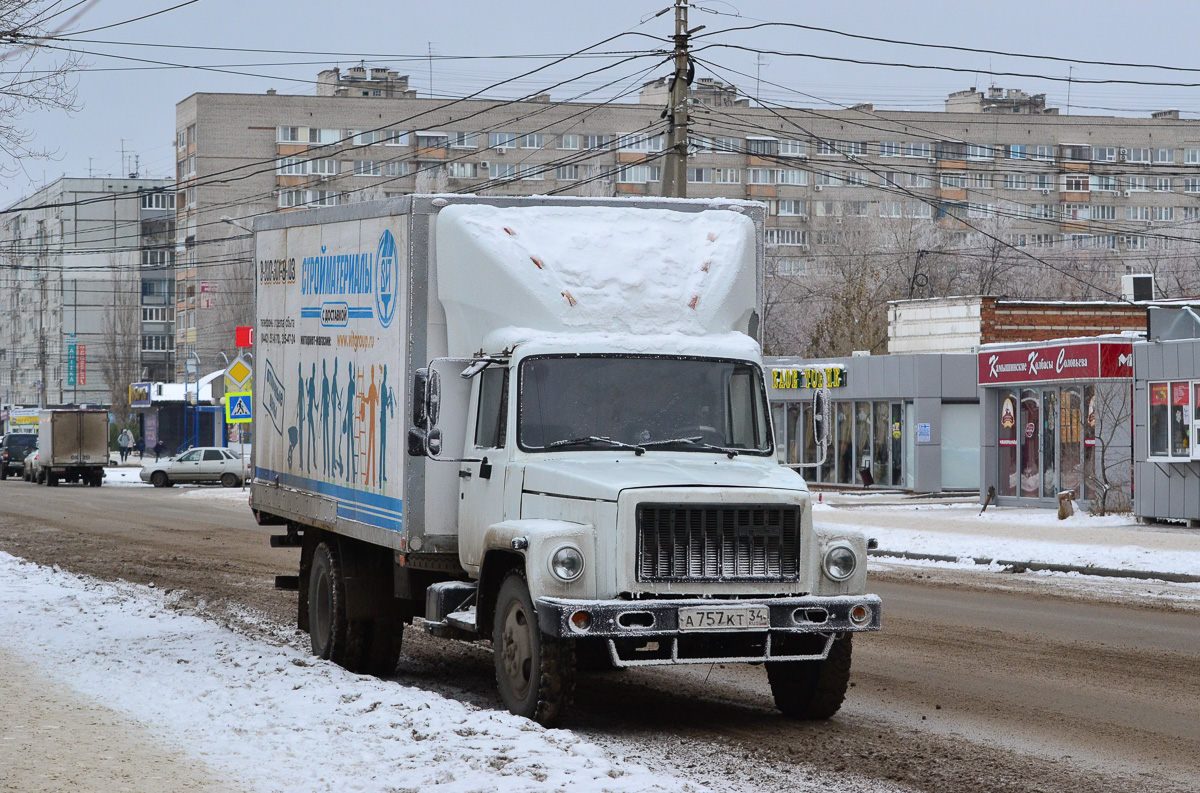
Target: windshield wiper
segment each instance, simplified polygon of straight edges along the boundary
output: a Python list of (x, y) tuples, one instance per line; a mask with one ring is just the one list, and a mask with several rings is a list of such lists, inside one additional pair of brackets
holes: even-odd
[(700, 445), (704, 448), (719, 451), (725, 453), (731, 460), (742, 451), (750, 451), (747, 449), (741, 449), (730, 447), (726, 447), (704, 443)]
[(698, 445), (702, 448), (719, 451), (726, 454), (732, 459), (745, 449), (730, 448), (706, 443), (696, 444), (703, 436), (695, 436), (691, 437), (668, 439), (645, 442), (641, 445), (644, 447), (649, 447), (665, 445), (677, 443), (683, 443), (691, 445)]
[(638, 457), (642, 455), (646, 452), (642, 446), (630, 444), (606, 437), (598, 436), (588, 436), (579, 438), (558, 440), (550, 443), (546, 448), (554, 448), (595, 442), (608, 444), (614, 447), (633, 450)]

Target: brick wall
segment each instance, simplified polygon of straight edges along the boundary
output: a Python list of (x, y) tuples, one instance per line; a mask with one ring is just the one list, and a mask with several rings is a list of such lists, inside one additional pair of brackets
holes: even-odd
[(1042, 341), (1060, 338), (1091, 336), (1128, 330), (1144, 331), (1146, 327), (1146, 311), (1144, 307), (1126, 304), (1040, 302), (1036, 301), (1008, 301), (985, 297), (981, 306), (981, 343), (1006, 342)]

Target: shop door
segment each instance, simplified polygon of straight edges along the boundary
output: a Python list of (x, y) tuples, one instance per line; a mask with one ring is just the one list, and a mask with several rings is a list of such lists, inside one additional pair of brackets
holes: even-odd
[(980, 441), (980, 406), (976, 404), (947, 404), (942, 406), (941, 449), (942, 489), (951, 490), (979, 490)]
[(904, 407), (904, 430), (903, 435), (904, 457), (904, 488), (911, 490), (915, 489), (915, 410), (912, 402), (905, 402)]

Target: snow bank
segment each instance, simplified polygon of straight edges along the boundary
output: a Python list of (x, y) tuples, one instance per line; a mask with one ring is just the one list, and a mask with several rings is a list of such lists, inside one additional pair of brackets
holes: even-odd
[(257, 791), (327, 790), (350, 791), (442, 791), (452, 793), (483, 791), (697, 791), (705, 788), (680, 780), (655, 777), (642, 766), (620, 763), (569, 731), (544, 729), (530, 721), (496, 711), (480, 710), (426, 691), (356, 675), (292, 649), (246, 638), (199, 618), (171, 611), (169, 593), (127, 584), (110, 584), (34, 565), (0, 551), (0, 632), (57, 682), (145, 724), (173, 744), (202, 758), (217, 773), (225, 773), (229, 782)]

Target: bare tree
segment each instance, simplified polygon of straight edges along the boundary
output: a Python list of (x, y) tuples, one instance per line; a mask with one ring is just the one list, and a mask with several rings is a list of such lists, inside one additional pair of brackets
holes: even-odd
[(0, 175), (11, 175), (22, 160), (48, 157), (51, 153), (33, 146), (34, 132), (20, 124), (20, 118), (27, 113), (43, 110), (74, 111), (78, 106), (73, 75), (81, 65), (79, 57), (63, 45), (48, 40), (74, 21), (97, 1), (65, 6), (54, 0), (0, 0), (0, 155)]
[(110, 405), (118, 426), (125, 426), (130, 418), (129, 385), (140, 378), (140, 296), (137, 263), (131, 256), (109, 255), (109, 284), (111, 293), (103, 315), (104, 335), (100, 365), (102, 375), (109, 389)]

